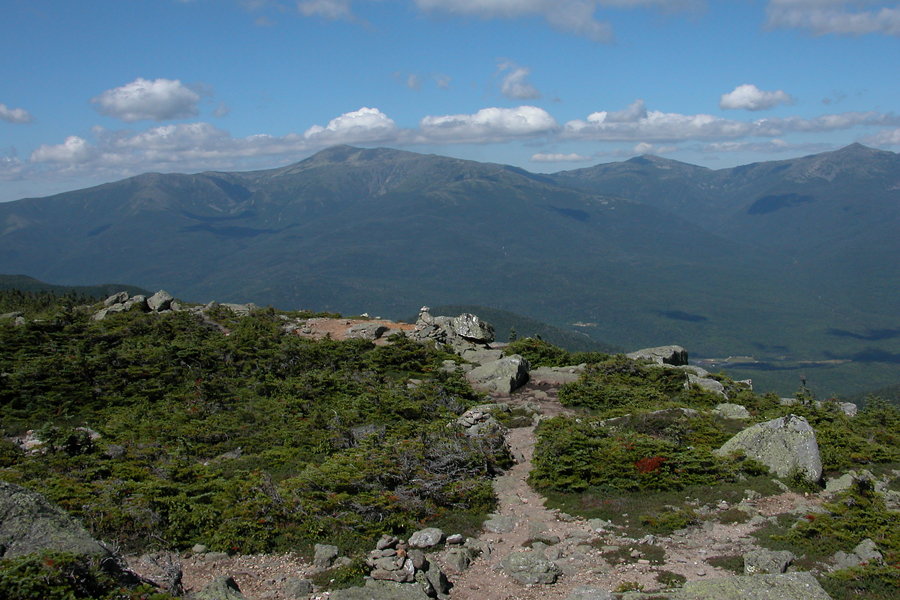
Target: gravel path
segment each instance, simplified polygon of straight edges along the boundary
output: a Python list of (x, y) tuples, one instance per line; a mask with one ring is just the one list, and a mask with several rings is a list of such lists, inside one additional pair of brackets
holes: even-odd
[[(513, 518), (516, 524), (511, 530), (499, 532), (484, 531), (480, 537), (492, 550), (476, 559), (464, 573), (456, 573), (443, 565), (453, 585), (451, 600), (510, 600), (565, 599), (576, 587), (587, 586), (613, 591), (626, 584), (651, 592), (665, 588), (656, 578), (662, 570), (678, 574), (689, 580), (716, 578), (732, 575), (705, 562), (708, 557), (741, 555), (756, 547), (750, 534), (755, 528), (747, 524), (725, 525), (709, 520), (702, 526), (657, 539), (653, 542), (666, 553), (662, 564), (653, 564), (635, 553), (625, 562), (612, 558), (612, 565), (601, 554), (619, 547), (629, 554), (637, 548), (638, 540), (624, 537), (615, 527), (593, 531), (588, 522), (546, 508), (544, 498), (532, 490), (526, 482), (536, 441), (535, 427), (510, 429), (507, 439), (516, 461), (516, 465), (493, 482), (499, 501), (497, 516)], [(314, 567), (293, 555), (260, 555), (228, 557), (223, 555), (200, 555), (181, 557), (185, 591), (197, 591), (216, 576), (233, 576), (247, 600), (285, 600), (284, 585), (291, 578), (309, 578), (315, 571)], [(500, 568), (500, 560), (512, 551), (528, 551), (530, 539), (539, 532), (542, 536), (559, 538), (559, 543), (531, 551), (541, 551), (563, 569), (556, 584), (527, 586), (514, 581)], [(557, 384), (537, 381), (530, 383), (510, 397), (496, 400), (512, 404), (537, 403), (546, 418), (567, 412), (556, 399)], [(786, 493), (756, 501), (758, 512), (765, 516), (792, 510), (806, 501), (801, 495)], [(136, 571), (158, 581), (163, 580), (162, 570), (147, 557), (132, 557), (130, 563)], [(327, 598), (327, 593), (315, 593), (314, 598)], [(439, 554), (434, 557), (442, 565)]]

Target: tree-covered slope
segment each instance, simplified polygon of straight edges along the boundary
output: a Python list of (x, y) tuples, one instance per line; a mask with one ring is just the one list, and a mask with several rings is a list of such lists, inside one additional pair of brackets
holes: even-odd
[(128, 281), (147, 289), (164, 289), (188, 301), (252, 301), (261, 305), (404, 317), (421, 305), (478, 305), (506, 310), (561, 327), (578, 322), (597, 324), (583, 330), (595, 340), (629, 349), (676, 342), (690, 348), (695, 357), (752, 356), (762, 385), (787, 393), (804, 368), (824, 393), (851, 392), (896, 382), (900, 336), (871, 337), (871, 332), (898, 330), (896, 289), (900, 283), (900, 249), (897, 245), (897, 156), (853, 145), (837, 152), (715, 171), (651, 156), (554, 175), (535, 175), (513, 167), (384, 149), (330, 148), (300, 163), (268, 171), (187, 175), (152, 174), (52, 197), (0, 204), (0, 254), (5, 270), (69, 286), (93, 281)]
[(436, 369), (450, 356), (402, 338), (380, 348), (365, 340), (312, 342), (282, 331), (285, 318), (303, 319), (314, 315), (261, 310), (240, 319), (227, 308), (154, 314), (132, 310), (93, 322), (90, 310), (72, 309), (63, 300), (22, 325), (0, 320), (0, 423), (5, 437), (36, 429), (42, 450), (25, 454), (9, 441), (0, 440), (0, 478), (41, 492), (80, 519), (96, 537), (115, 542), (125, 549), (184, 549), (201, 542), (216, 550), (241, 553), (309, 549), (314, 542), (339, 541), (345, 550), (368, 548), (383, 532), (404, 533), (424, 522), (451, 522), (465, 530), (494, 504), (489, 476), (510, 461), (500, 438), (470, 438), (446, 424), (481, 400), (461, 376)]

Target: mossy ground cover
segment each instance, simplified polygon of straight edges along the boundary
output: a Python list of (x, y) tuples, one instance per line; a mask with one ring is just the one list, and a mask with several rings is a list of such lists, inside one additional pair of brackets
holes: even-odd
[[(205, 319), (187, 312), (156, 315), (136, 311), (111, 315), (99, 322), (66, 303), (49, 304), (24, 326), (0, 322), (0, 420), (7, 436), (40, 429), (45, 452), (26, 456), (7, 443), (0, 449), (0, 478), (41, 492), (85, 523), (93, 535), (133, 552), (153, 549), (182, 550), (200, 542), (214, 550), (238, 553), (289, 551), (307, 552), (314, 543), (337, 543), (346, 554), (367, 550), (382, 533), (405, 535), (426, 524), (453, 523), (469, 528), (496, 505), (489, 478), (511, 462), (503, 446), (492, 439), (470, 438), (448, 425), (467, 408), (483, 401), (462, 377), (438, 369), (447, 354), (398, 338), (380, 347), (365, 340), (312, 342), (282, 332), (282, 314), (266, 308), (240, 319), (222, 309)], [(75, 430), (86, 426), (102, 435), (97, 441)], [(220, 318), (229, 335), (208, 323)]]

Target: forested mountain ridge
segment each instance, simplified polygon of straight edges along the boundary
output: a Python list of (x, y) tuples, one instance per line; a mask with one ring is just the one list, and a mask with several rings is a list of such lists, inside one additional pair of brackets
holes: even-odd
[(564, 327), (592, 322), (580, 330), (599, 341), (625, 347), (651, 346), (677, 339), (706, 358), (753, 357), (760, 381), (789, 392), (801, 369), (816, 370), (811, 378), (823, 393), (856, 391), (896, 383), (900, 336), (876, 333), (899, 331), (896, 289), (900, 288), (900, 249), (897, 236), (898, 155), (854, 145), (836, 152), (715, 171), (653, 156), (552, 175), (531, 174), (518, 168), (387, 149), (330, 148), (292, 166), (248, 173), (151, 174), (55, 196), (0, 204), (0, 252), (5, 270), (63, 284), (125, 280), (150, 289), (164, 288), (190, 300), (252, 301), (279, 307), (404, 316), (417, 310), (416, 302), (491, 306)]

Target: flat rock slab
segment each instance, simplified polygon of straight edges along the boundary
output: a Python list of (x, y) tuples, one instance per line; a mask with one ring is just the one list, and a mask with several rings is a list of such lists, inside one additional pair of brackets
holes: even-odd
[(507, 533), (513, 531), (520, 521), (517, 518), (512, 516), (499, 516), (490, 519), (484, 522), (483, 527), (486, 531), (494, 533)]
[(807, 572), (772, 575), (738, 576), (704, 581), (700, 580), (687, 582), (679, 592), (672, 596), (672, 600), (833, 600), (812, 575)]
[(683, 347), (675, 345), (664, 346), (644, 349), (627, 354), (627, 358), (634, 360), (647, 360), (661, 365), (664, 364), (675, 366), (682, 366), (688, 364), (688, 353)]
[(536, 383), (546, 383), (556, 385), (577, 382), (580, 378), (583, 367), (579, 366), (570, 366), (566, 367), (540, 367), (531, 370), (529, 374), (530, 380)]
[(103, 555), (110, 556), (111, 552), (92, 537), (82, 525), (60, 508), (50, 502), (40, 494), (14, 484), (0, 481), (0, 558), (11, 558), (45, 550), (53, 550), (73, 553), (85, 556)]
[(511, 577), (520, 583), (526, 585), (555, 583), (561, 571), (558, 566), (537, 552), (513, 552), (501, 559), (501, 566)]
[(399, 583), (387, 581), (379, 581), (371, 580), (366, 582), (365, 587), (356, 587), (340, 590), (332, 591), (329, 596), (330, 600), (431, 600), (423, 587), (420, 583)]
[(566, 599), (567, 600), (614, 600), (614, 598), (609, 591), (594, 587), (588, 586), (583, 586), (573, 589), (572, 591)]

